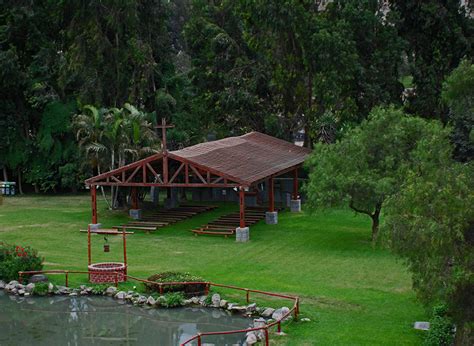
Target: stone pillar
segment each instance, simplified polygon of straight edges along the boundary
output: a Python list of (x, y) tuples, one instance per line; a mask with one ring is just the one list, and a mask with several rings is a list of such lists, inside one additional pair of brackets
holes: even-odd
[(100, 223), (96, 223), (94, 224), (89, 224), (90, 229), (91, 231), (95, 231), (101, 228), (102, 226), (102, 224)]
[(236, 230), (236, 241), (239, 242), (248, 242), (249, 240), (249, 227), (237, 227)]
[(170, 190), (170, 192), (168, 196), (164, 201), (164, 208), (167, 209), (171, 209), (177, 207), (179, 204), (178, 188), (169, 188)]
[(141, 219), (142, 215), (142, 210), (140, 209), (130, 209), (129, 212), (129, 216), (133, 219)]
[(290, 208), (291, 212), (301, 212), (301, 199), (292, 199), (291, 201)]
[(277, 224), (278, 222), (278, 212), (274, 211), (272, 212), (266, 212), (265, 214), (265, 218), (266, 224)]
[(154, 186), (150, 188), (150, 194), (153, 205), (157, 206), (159, 203), (159, 188)]

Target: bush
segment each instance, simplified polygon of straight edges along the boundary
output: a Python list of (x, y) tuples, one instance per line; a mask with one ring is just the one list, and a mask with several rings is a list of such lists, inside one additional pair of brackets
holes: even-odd
[(167, 308), (178, 307), (183, 306), (185, 297), (183, 292), (175, 292), (173, 293), (168, 293), (164, 295), (164, 300), (159, 302), (161, 305)]
[[(189, 274), (191, 273), (171, 272), (164, 272), (157, 274), (153, 275), (148, 278), (148, 281), (151, 281), (159, 283), (174, 282), (204, 282), (205, 280), (200, 277)], [(163, 293), (183, 292), (186, 297), (201, 295), (205, 294), (206, 289), (206, 285), (201, 283), (190, 285), (179, 285), (163, 286)], [(149, 284), (147, 282), (146, 286), (148, 291), (152, 291), (159, 292), (159, 285)]]
[(96, 284), (90, 287), (92, 287), (92, 293), (95, 295), (101, 295), (105, 294), (106, 291), (109, 286), (110, 285), (104, 284)]
[(37, 251), (29, 247), (24, 247), (16, 245), (12, 245), (4, 243), (0, 243), (0, 279), (7, 281), (18, 280), (18, 271), (33, 271), (42, 270), (43, 266), (43, 258), (39, 257)]
[(37, 284), (36, 282), (34, 289), (33, 288), (33, 293), (34, 295), (45, 296), (49, 293), (49, 284), (44, 282), (38, 282)]
[(447, 309), (443, 304), (442, 306), (438, 306), (433, 309), (433, 317), (430, 323), (430, 328), (427, 335), (426, 339), (424, 341), (424, 346), (448, 346), (452, 344), (454, 340), (454, 334), (455, 329), (452, 321), (447, 315)]

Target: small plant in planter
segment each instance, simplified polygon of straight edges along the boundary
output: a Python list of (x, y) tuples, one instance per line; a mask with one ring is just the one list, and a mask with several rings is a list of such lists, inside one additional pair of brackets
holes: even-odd
[(43, 266), (43, 258), (38, 256), (37, 251), (28, 246), (13, 245), (0, 242), (0, 279), (7, 281), (16, 280), (19, 278), (18, 273), (20, 271), (35, 271), (42, 270)]
[[(152, 281), (157, 283), (176, 282), (197, 282), (196, 284), (186, 285), (178, 285), (180, 284), (162, 286), (163, 293), (183, 292), (185, 297), (189, 297), (201, 295), (204, 295), (206, 290), (206, 284), (199, 283), (205, 281), (204, 279), (198, 276), (193, 275), (189, 273), (173, 272), (165, 272), (153, 275), (148, 278), (148, 281)], [(152, 284), (146, 283), (145, 286), (149, 292), (159, 292), (160, 289), (159, 285)]]

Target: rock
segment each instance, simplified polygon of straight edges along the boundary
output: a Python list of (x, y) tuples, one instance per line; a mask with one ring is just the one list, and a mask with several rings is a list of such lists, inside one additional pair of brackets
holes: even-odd
[(118, 291), (116, 287), (112, 286), (111, 286), (106, 289), (105, 294), (108, 296), (112, 296), (116, 295), (117, 291)]
[(199, 304), (200, 300), (199, 297), (192, 297), (191, 300), (193, 304)]
[(0, 280), (0, 289), (4, 289), (5, 288), (6, 284), (3, 280)]
[(48, 277), (46, 275), (42, 274), (36, 274), (32, 276), (31, 276), (29, 280), (29, 283), (48, 282), (49, 281)]
[(234, 305), (230, 308), (232, 309), (227, 308), (230, 310), (234, 312), (239, 312), (243, 313), (247, 311), (247, 307), (246, 306), (242, 306)]
[(276, 320), (277, 321), (282, 319), (284, 315), (288, 313), (290, 309), (287, 307), (282, 307), (282, 308), (275, 310), (273, 314), (272, 315), (272, 319)]
[(93, 292), (93, 288), (91, 287), (87, 287), (86, 290), (87, 293), (91, 294)]
[(212, 306), (217, 307), (221, 306), (220, 305), (221, 298), (219, 294), (215, 293), (217, 294), (213, 294), (211, 298), (212, 302)]
[(205, 295), (201, 296), (199, 298), (199, 303), (202, 305), (204, 305), (207, 298), (207, 296)]
[(69, 296), (74, 297), (78, 295), (78, 293), (77, 292), (73, 292), (69, 294)]
[(143, 296), (139, 296), (137, 300), (137, 303), (140, 304), (145, 304), (147, 301), (147, 297)]
[(308, 318), (301, 318), (300, 322), (301, 321), (304, 322), (308, 322), (312, 321)]
[[(62, 295), (69, 294), (70, 290), (68, 287), (62, 286), (57, 286), (56, 289), (57, 289), (57, 293)], [(48, 292), (50, 288), (51, 289), (51, 293), (54, 289), (54, 285), (51, 284), (48, 288)]]
[(88, 290), (81, 290), (80, 293), (80, 295), (84, 296), (90, 294), (86, 291)]
[(249, 304), (246, 308), (246, 312), (248, 313), (252, 313), (256, 311), (256, 303), (251, 303), (253, 304)]
[(35, 284), (33, 283), (29, 283), (29, 284), (25, 286), (25, 291), (29, 293), (32, 293), (35, 287)]
[(227, 300), (222, 299), (220, 302), (219, 307), (221, 308), (225, 308), (223, 309), (227, 308), (228, 302)]
[(49, 283), (48, 284), (48, 293), (53, 293), (54, 291), (54, 286), (51, 282)]
[(151, 296), (149, 296), (146, 302), (147, 304), (152, 306), (156, 304), (156, 300)]
[[(259, 319), (254, 319), (254, 328), (261, 328), (266, 326), (266, 320), (262, 318), (257, 318)], [(263, 340), (265, 336), (263, 329), (262, 329), (255, 331), (258, 340)]]
[(415, 322), (414, 325), (414, 329), (421, 330), (425, 330), (425, 331), (430, 329), (430, 322)]
[(27, 292), (23, 295), (26, 297), (30, 296), (32, 294), (28, 292)]
[(257, 343), (258, 341), (257, 335), (253, 332), (248, 332), (250, 333), (247, 333), (246, 341), (247, 345), (252, 345)]
[(122, 291), (121, 291), (117, 293), (116, 293), (114, 297), (115, 299), (124, 300), (126, 296), (126, 293)]
[(126, 294), (125, 298), (126, 300), (130, 300), (130, 302), (133, 298), (133, 295), (131, 294)]
[(261, 314), (262, 317), (268, 318), (272, 316), (275, 311), (275, 309), (271, 308), (266, 308)]
[(23, 289), (19, 289), (17, 293), (20, 295), (24, 295), (26, 291)]

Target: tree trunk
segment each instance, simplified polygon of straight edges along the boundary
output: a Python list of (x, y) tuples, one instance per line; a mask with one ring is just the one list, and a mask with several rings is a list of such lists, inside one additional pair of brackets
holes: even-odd
[(3, 166), (3, 179), (4, 181), (8, 181), (8, 175), (6, 166)]
[(454, 343), (456, 346), (469, 345), (473, 345), (474, 341), (474, 332), (472, 328), (470, 327), (468, 323), (464, 323), (463, 325), (458, 325), (457, 328)]
[(371, 216), (372, 222), (372, 242), (374, 243), (376, 242), (378, 237), (379, 227), (380, 219), (379, 221), (381, 208), (381, 203), (380, 203), (378, 204), (377, 204), (374, 212)]
[(20, 195), (23, 195), (22, 182), (22, 178), (21, 169), (19, 168), (17, 169), (18, 179), (18, 191)]

